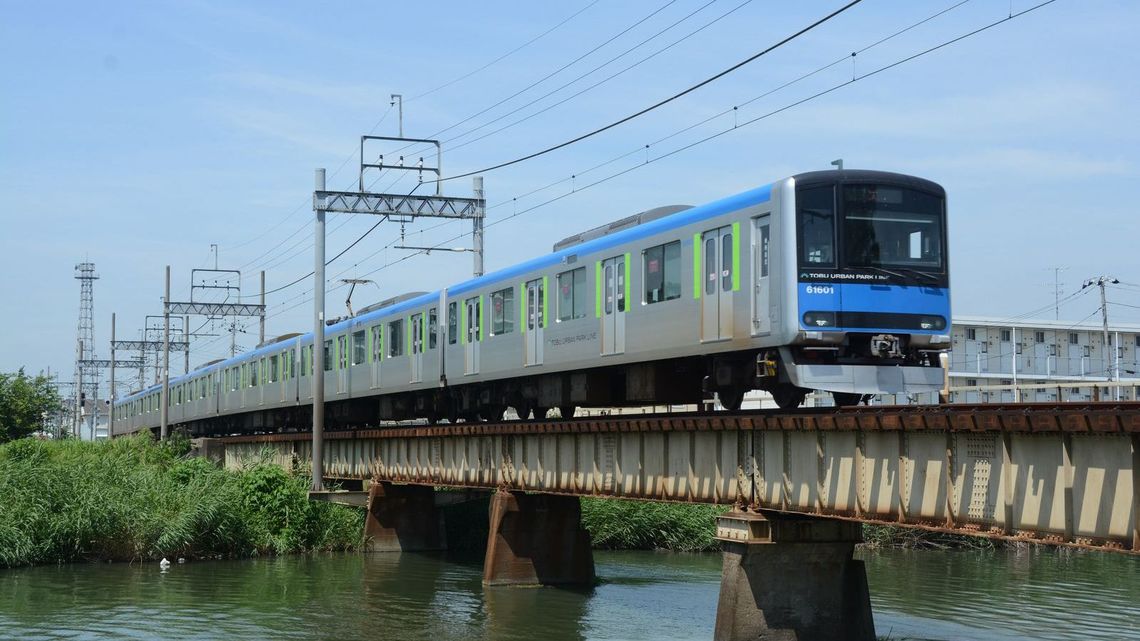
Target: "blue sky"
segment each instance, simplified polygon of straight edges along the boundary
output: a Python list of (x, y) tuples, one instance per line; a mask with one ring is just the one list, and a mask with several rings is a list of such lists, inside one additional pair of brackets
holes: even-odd
[[(120, 337), (136, 337), (146, 314), (159, 314), (165, 264), (173, 265), (174, 299), (189, 297), (190, 269), (213, 266), (210, 243), (219, 244), (219, 267), (244, 270), (245, 294), (254, 294), (258, 270), (265, 269), (270, 290), (290, 282), (312, 269), (311, 194), (314, 167), (328, 167), (330, 189), (353, 184), (358, 140), (364, 132), (395, 136), (398, 123), (388, 95), (403, 93), (405, 135), (443, 138), (447, 174), (474, 170), (553, 144), (622, 117), (737, 62), (840, 6), (839, 2), (776, 3), (759, 0), (527, 3), (247, 3), (173, 0), (135, 3), (6, 2), (0, 28), (0, 185), (3, 191), (0, 369), (72, 370), (79, 294), (72, 268), (86, 257), (96, 263), (95, 314), (98, 354), (105, 358), (111, 312), (117, 312)], [(1140, 176), (1136, 28), (1140, 23), (1140, 3), (1063, 0), (930, 54), (668, 157), (668, 152), (974, 29), (1035, 3), (975, 0), (854, 57), (849, 54), (957, 2), (868, 0), (819, 29), (682, 99), (612, 131), (538, 159), (485, 175), (488, 202), (487, 270), (542, 253), (563, 236), (657, 205), (704, 202), (844, 158), (847, 167), (886, 169), (924, 176), (944, 184), (950, 196), (952, 277), (955, 314), (1052, 317), (1052, 268), (1062, 266), (1066, 294), (1099, 273), (1140, 284), (1134, 188)], [(329, 278), (368, 277), (378, 283), (357, 288), (356, 307), (405, 291), (433, 289), (470, 274), (471, 255), (435, 253), (384, 266), (409, 254), (391, 247), (401, 229), (387, 223), (329, 267)], [(310, 280), (269, 296), (269, 335), (307, 329), (311, 322)], [(463, 225), (426, 221), (404, 229), (408, 245), (465, 245)], [(331, 217), (327, 251), (333, 256), (373, 224), (366, 217)], [(1140, 322), (1140, 286), (1109, 289), (1113, 319)], [(652, 13), (644, 22), (539, 85), (462, 124), (438, 133), (545, 77)], [(229, 337), (197, 339), (191, 360), (198, 364), (225, 353)], [(1067, 302), (1060, 318), (1078, 322), (1096, 311), (1094, 293)], [(406, 193), (415, 179), (381, 176), (373, 188)], [(790, 80), (845, 57), (838, 65), (746, 105)], [(481, 138), (628, 68), (614, 78), (508, 128)], [(735, 105), (740, 109), (659, 143), (648, 145)], [(329, 289), (329, 315), (342, 312), (345, 289)], [(496, 220), (571, 191), (575, 193), (497, 225)], [(448, 182), (449, 194), (469, 195), (470, 180)], [(578, 13), (564, 24), (492, 65), (479, 69)], [(237, 342), (248, 348), (256, 341), (256, 323)], [(590, 183), (638, 164), (639, 168), (587, 189)], [(467, 132), (517, 108), (517, 112), (471, 133)], [(586, 170), (628, 152), (632, 154), (591, 172)]]

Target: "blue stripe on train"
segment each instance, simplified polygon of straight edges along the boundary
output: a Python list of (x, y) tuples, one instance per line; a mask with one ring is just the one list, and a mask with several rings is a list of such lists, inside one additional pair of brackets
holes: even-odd
[[(950, 310), (949, 289), (938, 287), (851, 283), (822, 283), (800, 282), (798, 286), (799, 325), (805, 329), (817, 329), (803, 325), (803, 314), (813, 311), (883, 312), (942, 316), (947, 322), (947, 327), (939, 330), (907, 330), (913, 333), (932, 334), (949, 334)], [(886, 328), (862, 328), (858, 331), (899, 331)], [(848, 328), (838, 327), (827, 331), (840, 331)]]

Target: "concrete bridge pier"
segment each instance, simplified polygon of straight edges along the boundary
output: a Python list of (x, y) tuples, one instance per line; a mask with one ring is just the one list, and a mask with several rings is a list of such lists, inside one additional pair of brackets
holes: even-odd
[(435, 506), (435, 492), (433, 487), (425, 485), (404, 485), (375, 481), (370, 483), (364, 537), (366, 550), (375, 552), (428, 551), (447, 549), (442, 512)]
[(865, 570), (862, 562), (851, 558), (855, 544), (861, 541), (861, 524), (822, 518), (787, 515), (763, 516), (757, 513), (732, 511), (717, 519), (717, 538), (723, 542), (723, 570), (714, 634), (714, 641), (874, 641), (875, 635)]
[(575, 496), (524, 493), (499, 490), (490, 498), (490, 529), (484, 567), (483, 583), (488, 586), (569, 585), (589, 586), (593, 584), (595, 576), (590, 537), (582, 525), (579, 498)]

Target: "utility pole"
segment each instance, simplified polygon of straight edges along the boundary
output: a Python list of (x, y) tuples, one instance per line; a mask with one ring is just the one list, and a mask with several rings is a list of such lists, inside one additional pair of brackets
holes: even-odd
[(111, 333), (111, 343), (110, 358), (111, 362), (110, 373), (110, 387), (108, 396), (109, 400), (107, 436), (109, 439), (113, 436), (115, 413), (114, 415), (115, 392), (116, 346), (116, 314), (112, 312)]
[[(481, 277), (484, 273), (484, 257), (483, 242), (484, 238), (483, 229), (485, 211), (481, 208), (472, 220), (473, 224), (472, 236), (474, 261), (473, 266), (474, 277)], [(485, 203), (485, 197), (482, 176), (475, 176), (473, 179), (473, 194), (475, 199)]]
[[(263, 269), (260, 273), (260, 304), (264, 310), (265, 304), (265, 294), (266, 290), (265, 285), (265, 272)], [(264, 344), (265, 340), (265, 315), (261, 314), (259, 321), (259, 339), (258, 346)]]
[[(1113, 362), (1110, 358), (1110, 345), (1106, 290), (1106, 285), (1119, 283), (1118, 279), (1105, 276), (1101, 276), (1094, 279), (1087, 280), (1082, 287), (1082, 289), (1095, 285), (1099, 287), (1100, 293), (1100, 302), (1102, 318), (1103, 341), (1104, 351), (1104, 364), (1107, 370), (1109, 382), (1117, 380), (1118, 376), (1114, 369)], [(1118, 397), (1117, 390), (1114, 393), (1114, 398)], [(1114, 361), (1115, 359), (1115, 354), (1111, 354)]]

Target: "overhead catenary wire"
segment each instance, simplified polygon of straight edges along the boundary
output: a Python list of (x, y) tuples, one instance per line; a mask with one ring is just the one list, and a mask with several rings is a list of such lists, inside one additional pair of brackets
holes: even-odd
[(526, 155), (477, 170), (443, 178), (442, 182), (486, 173), (533, 159), (580, 142), (642, 116), (691, 93), (727, 75), (800, 37), (862, 2), (862, 0), (852, 0), (845, 5), (745, 59), (693, 85), (638, 111), (605, 125), (566, 141)]
[[(1052, 3), (1057, 0), (1047, 0), (1022, 11), (989, 23), (951, 39), (895, 61), (864, 74), (856, 76), (818, 92), (717, 132), (646, 161), (606, 176), (598, 180), (575, 189), (486, 224), (485, 229), (530, 212), (648, 165), (680, 153), (742, 127), (750, 125), (843, 88), (939, 50), (947, 46), (978, 34)], [(864, 49), (875, 46), (966, 2), (959, 2), (951, 7), (882, 39)], [(370, 276), (426, 251), (418, 250), (363, 274), (363, 276)], [(463, 233), (441, 242), (441, 246), (467, 236)], [(621, 155), (627, 156), (640, 149)], [(502, 205), (512, 201), (504, 201), (497, 204)], [(1053, 308), (1052, 304), (1044, 308)], [(809, 72), (805, 77), (816, 72)]]

